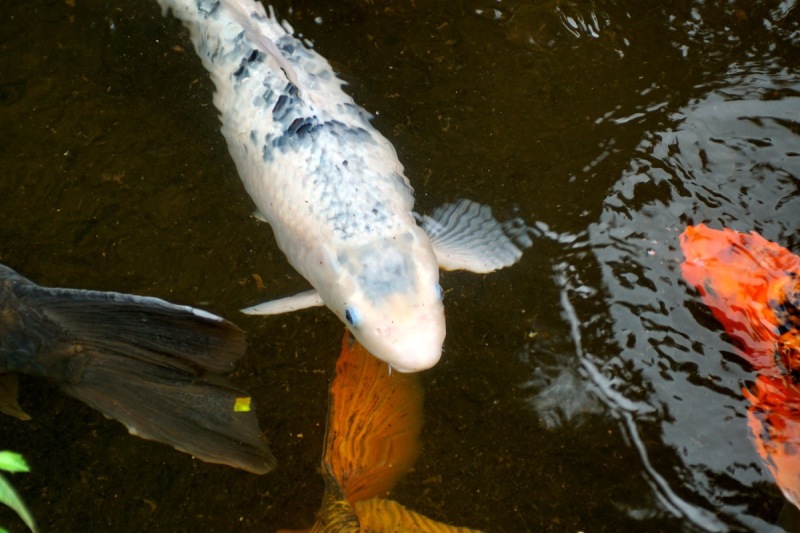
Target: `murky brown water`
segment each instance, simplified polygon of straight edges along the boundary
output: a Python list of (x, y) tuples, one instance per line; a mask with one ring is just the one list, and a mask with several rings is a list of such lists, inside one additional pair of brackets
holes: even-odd
[[(795, 1), (641, 1), (534, 2), (499, 0), (388, 2), (278, 2), (275, 7), (349, 80), (351, 92), (395, 145), (414, 186), (421, 212), (464, 195), (489, 204), (501, 215), (517, 212), (547, 232), (514, 268), (491, 275), (443, 274), (449, 325), (444, 361), (422, 376), (427, 396), (423, 456), (392, 496), (408, 507), (442, 521), (496, 532), (581, 531), (772, 530), (779, 521), (790, 531), (796, 511), (785, 503), (750, 443), (740, 389), (753, 377), (694, 293), (679, 278), (677, 236), (686, 224), (702, 221), (760, 233), (800, 254), (800, 10)], [(252, 347), (233, 380), (251, 392), (280, 467), (263, 477), (198, 462), (169, 448), (130, 437), (124, 428), (39, 381), (24, 379), (22, 401), (34, 421), (0, 420), (0, 447), (24, 452), (35, 472), (13, 477), (44, 531), (244, 531), (309, 526), (323, 493), (318, 473), (328, 393), (343, 327), (323, 308), (269, 319), (239, 315), (238, 308), (306, 288), (277, 250), (267, 227), (256, 221), (220, 134), (209, 81), (177, 20), (162, 17), (154, 0), (5, 2), (0, 31), (0, 260), (41, 284), (149, 294), (219, 312), (247, 330)], [(22, 531), (10, 512), (0, 509), (0, 524)], [(265, 279), (267, 289), (257, 290), (253, 273)]]

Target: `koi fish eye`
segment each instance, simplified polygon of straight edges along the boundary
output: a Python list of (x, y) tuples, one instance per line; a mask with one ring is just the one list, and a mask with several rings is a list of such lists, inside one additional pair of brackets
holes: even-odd
[(354, 327), (358, 327), (360, 320), (360, 315), (354, 308), (350, 307), (345, 310), (345, 318), (350, 325)]
[(439, 299), (439, 300), (443, 300), (443, 295), (444, 297), (443, 290), (440, 284), (437, 283), (435, 287), (436, 292)]

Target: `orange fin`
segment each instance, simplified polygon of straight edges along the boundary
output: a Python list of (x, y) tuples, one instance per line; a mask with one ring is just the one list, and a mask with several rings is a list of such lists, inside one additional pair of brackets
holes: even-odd
[(377, 498), (359, 501), (354, 504), (361, 524), (361, 531), (384, 532), (424, 533), (479, 533), (478, 530), (452, 526), (433, 520), (410, 510), (395, 501)]

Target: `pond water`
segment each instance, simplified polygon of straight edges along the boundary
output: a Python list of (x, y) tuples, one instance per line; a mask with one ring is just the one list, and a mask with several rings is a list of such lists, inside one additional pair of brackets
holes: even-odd
[[(755, 377), (694, 291), (680, 279), (678, 234), (693, 222), (756, 232), (800, 254), (800, 10), (795, 1), (566, 1), (476, 0), (275, 2), (276, 11), (312, 42), (349, 83), (348, 92), (375, 117), (375, 125), (393, 142), (416, 191), (419, 212), (464, 196), (491, 205), (501, 218), (518, 214), (537, 230), (535, 244), (514, 267), (493, 274), (443, 273), (448, 332), (442, 363), (421, 375), (426, 395), (422, 456), (391, 496), (413, 510), (444, 522), (490, 531), (790, 531), (797, 527), (797, 511), (786, 503), (751, 443), (741, 389)], [(0, 29), (0, 261), (42, 285), (122, 291), (156, 296), (220, 313), (246, 329), (251, 348), (231, 380), (250, 392), (279, 467), (264, 477), (204, 463), (166, 447), (129, 436), (123, 427), (38, 380), (22, 379), (21, 402), (34, 420), (0, 419), (0, 449), (23, 451), (34, 472), (12, 477), (44, 531), (247, 531), (310, 527), (324, 490), (318, 468), (324, 438), (327, 394), (344, 328), (331, 313), (319, 308), (271, 318), (241, 316), (238, 308), (307, 289), (276, 248), (268, 227), (256, 221), (218, 128), (209, 81), (180, 24), (151, 1), (31, 0), (6, 4)], [(4, 508), (0, 523), (20, 532), (23, 526)]]

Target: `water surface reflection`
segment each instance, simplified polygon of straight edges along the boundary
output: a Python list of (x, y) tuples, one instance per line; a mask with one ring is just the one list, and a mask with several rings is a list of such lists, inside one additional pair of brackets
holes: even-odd
[[(587, 379), (621, 419), (640, 455), (654, 490), (660, 494), (664, 506), (707, 530), (723, 530), (727, 521), (757, 530), (766, 527), (761, 515), (766, 495), (774, 493), (773, 483), (754, 450), (747, 430), (747, 405), (739, 391), (755, 377), (686, 283), (680, 278), (678, 236), (686, 225), (706, 221), (713, 226), (758, 231), (797, 250), (800, 227), (800, 142), (797, 112), (800, 108), (800, 84), (795, 74), (769, 61), (732, 65), (724, 80), (714, 83), (715, 87), (668, 116), (668, 129), (647, 132), (632, 156), (631, 163), (607, 196), (599, 220), (588, 227), (587, 242), (603, 278), (599, 290), (608, 309), (607, 319), (599, 321), (594, 306), (586, 304), (584, 282), (566, 266), (556, 276), (565, 290), (565, 315), (571, 319)], [(674, 453), (653, 462), (641, 440), (650, 437), (672, 449)]]
[[(493, 0), (406, 2), (280, 0), (274, 6), (342, 72), (355, 99), (376, 115), (376, 125), (395, 145), (414, 186), (421, 212), (464, 195), (492, 205), (499, 217), (516, 212), (531, 222), (540, 238), (518, 266), (487, 277), (444, 274), (448, 327), (444, 361), (421, 376), (426, 393), (423, 453), (392, 496), (434, 519), (494, 531), (770, 530), (785, 504), (750, 443), (741, 388), (753, 377), (693, 290), (680, 280), (678, 236), (685, 225), (699, 222), (751, 231), (798, 252), (800, 160), (800, 12), (795, 1), (553, 1)], [(23, 382), (23, 403), (35, 421), (26, 427), (0, 418), (0, 446), (26, 451), (35, 471), (18, 483), (45, 530), (220, 531), (307, 527), (320, 502), (319, 445), (323, 438), (327, 387), (339, 346), (341, 324), (314, 310), (268, 320), (237, 317), (243, 305), (305, 290), (305, 285), (283, 260), (266, 228), (256, 222), (218, 130), (208, 81), (178, 23), (147, 1), (43, 0), (8, 4), (0, 28), (0, 165), (0, 260), (43, 283), (149, 294), (204, 307), (234, 319), (248, 332), (251, 352), (234, 379), (251, 394), (280, 468), (266, 477), (246, 477), (136, 440), (55, 393)], [(0, 509), (0, 524), (12, 520)]]

